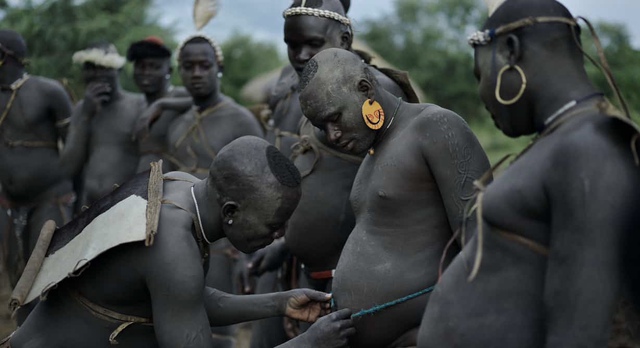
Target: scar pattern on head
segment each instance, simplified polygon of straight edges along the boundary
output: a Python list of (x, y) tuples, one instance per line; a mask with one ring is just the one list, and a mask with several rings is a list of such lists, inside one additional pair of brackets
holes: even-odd
[(301, 91), (305, 89), (316, 74), (318, 70), (318, 64), (316, 60), (314, 59), (310, 59), (312, 60), (309, 60), (304, 69), (301, 75), (299, 86), (299, 91)]

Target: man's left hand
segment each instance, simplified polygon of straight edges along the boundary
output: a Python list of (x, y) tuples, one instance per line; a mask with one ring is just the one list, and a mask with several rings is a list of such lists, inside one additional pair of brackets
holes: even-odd
[(330, 301), (331, 299), (331, 294), (329, 294), (309, 289), (295, 289), (283, 293), (286, 299), (285, 315), (291, 319), (309, 322), (315, 322), (318, 318), (330, 313), (331, 309)]

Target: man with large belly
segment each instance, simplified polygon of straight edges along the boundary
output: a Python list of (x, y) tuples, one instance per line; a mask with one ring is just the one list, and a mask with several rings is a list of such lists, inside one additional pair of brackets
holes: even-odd
[[(489, 168), (488, 161), (479, 143), (464, 121), (454, 113), (434, 105), (405, 103), (382, 88), (369, 67), (351, 52), (330, 48), (318, 54), (308, 63), (302, 75), (300, 100), (304, 114), (317, 127), (324, 130), (330, 142), (353, 154), (367, 153), (354, 182), (350, 199), (356, 219), (356, 224), (345, 245), (336, 269), (333, 287), (336, 308), (349, 308), (355, 312), (366, 310), (372, 311), (353, 315), (357, 331), (350, 342), (350, 347), (398, 347), (415, 345), (417, 332), (424, 309), (429, 297), (427, 292), (437, 281), (440, 259), (447, 243), (462, 220), (463, 208), (473, 191), (473, 182)], [(377, 306), (396, 300), (407, 300), (386, 309)], [(454, 255), (458, 249), (454, 246), (449, 255)], [(409, 300), (407, 296), (422, 294)]]
[[(480, 96), (501, 132), (510, 137), (536, 134), (536, 141), (520, 154), (505, 171), (490, 184), (479, 182), (474, 214), (478, 218), (477, 225), (469, 224), (469, 230), (476, 231), (444, 274), (433, 295), (424, 317), (420, 332), (419, 347), (605, 347), (610, 337), (614, 336), (611, 323), (624, 293), (621, 259), (624, 235), (637, 235), (640, 182), (637, 153), (638, 128), (611, 106), (590, 80), (585, 70), (577, 22), (566, 8), (555, 0), (507, 0), (496, 3), (483, 29), (469, 38), (475, 54), (475, 74), (478, 80)], [(638, 347), (637, 322), (629, 323), (624, 310), (617, 313), (622, 315), (624, 344), (609, 342), (609, 347)]]

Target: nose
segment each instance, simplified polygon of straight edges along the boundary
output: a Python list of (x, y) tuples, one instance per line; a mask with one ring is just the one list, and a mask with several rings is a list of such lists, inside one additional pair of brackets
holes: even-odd
[(204, 69), (203, 69), (197, 65), (196, 65), (193, 70), (193, 76), (196, 77), (202, 77), (204, 73)]
[(300, 63), (306, 64), (313, 56), (312, 52), (311, 51), (308, 47), (303, 47), (298, 53), (296, 57), (296, 60)]
[(342, 133), (336, 124), (329, 122), (326, 127), (326, 132), (328, 140), (333, 144), (337, 144), (342, 135)]

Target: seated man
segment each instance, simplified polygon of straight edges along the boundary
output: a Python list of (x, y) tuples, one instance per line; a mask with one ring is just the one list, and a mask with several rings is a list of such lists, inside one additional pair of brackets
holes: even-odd
[[(142, 40), (132, 43), (127, 52), (127, 60), (133, 63), (133, 75), (134, 81), (140, 91), (144, 93), (147, 106), (147, 110), (139, 116), (138, 120), (144, 119), (147, 113), (161, 113), (164, 109), (165, 101), (174, 98), (179, 98), (182, 102), (177, 110), (181, 113), (186, 111), (192, 104), (190, 96), (184, 87), (174, 87), (171, 83), (171, 74), (173, 70), (171, 63), (172, 52), (159, 37), (151, 36)], [(139, 138), (140, 158), (137, 172), (141, 172), (149, 169), (149, 164), (163, 158), (162, 153), (166, 150), (165, 141), (171, 117), (160, 117), (149, 130)]]
[[(638, 131), (628, 119), (618, 116), (590, 80), (585, 70), (582, 50), (579, 46), (579, 28), (570, 12), (556, 0), (508, 0), (499, 6), (486, 22), (483, 30), (469, 39), (475, 50), (475, 74), (478, 79), (480, 96), (501, 131), (510, 137), (537, 134), (536, 140), (487, 188), (482, 181), (475, 203), (477, 222), (474, 235), (446, 271), (433, 294), (421, 324), (419, 347), (605, 347), (612, 332), (611, 323), (621, 294), (623, 237), (627, 234), (637, 235), (640, 180), (635, 143)], [(635, 341), (614, 347), (635, 347), (639, 344), (637, 335)], [(625, 331), (637, 330), (637, 324), (625, 326)]]
[(305, 116), (317, 127), (324, 130), (329, 141), (351, 154), (367, 154), (356, 176), (351, 193), (351, 203), (356, 219), (355, 227), (347, 239), (336, 269), (332, 288), (336, 306), (362, 312), (354, 314), (357, 333), (350, 342), (350, 347), (402, 347), (415, 345), (417, 332), (423, 312), (429, 298), (428, 293), (437, 281), (440, 259), (447, 243), (453, 236), (463, 217), (463, 208), (473, 191), (473, 182), (489, 168), (488, 161), (479, 143), (463, 119), (454, 113), (434, 105), (405, 103), (384, 89), (378, 82), (370, 68), (353, 53), (338, 49), (327, 49), (310, 60), (302, 74), (300, 102)]
[[(312, 290), (295, 290), (290, 292), (250, 296), (233, 296), (204, 286), (209, 244), (226, 236), (242, 252), (252, 252), (267, 245), (280, 236), (300, 197), (300, 174), (291, 162), (265, 141), (255, 137), (242, 137), (222, 149), (212, 164), (207, 179), (200, 180), (186, 173), (174, 172), (162, 176), (158, 163), (147, 173), (140, 174), (109, 195), (98, 201), (76, 219), (53, 234), (42, 232), (50, 237), (42, 249), (41, 269), (33, 279), (23, 276), (25, 293), (13, 291), (14, 305), (21, 305), (40, 295), (48, 297), (40, 302), (24, 324), (10, 339), (10, 347), (106, 347), (117, 343), (125, 347), (212, 347), (210, 327), (284, 314), (299, 320), (314, 321), (327, 310), (330, 295)], [(284, 347), (338, 347), (353, 330), (347, 310), (328, 316), (313, 333)], [(93, 252), (93, 257), (71, 258)], [(36, 263), (32, 257), (27, 268)]]
[(86, 146), (83, 145), (81, 191), (80, 206), (87, 206), (99, 198), (111, 192), (117, 186), (130, 179), (136, 172), (138, 161), (138, 150), (136, 142), (132, 140), (131, 134), (138, 116), (144, 108), (145, 101), (142, 96), (122, 90), (119, 81), (119, 73), (125, 62), (125, 58), (119, 55), (114, 45), (107, 43), (98, 43), (74, 54), (73, 62), (82, 66), (83, 79), (86, 86), (85, 97), (75, 108), (70, 127), (86, 127)]

